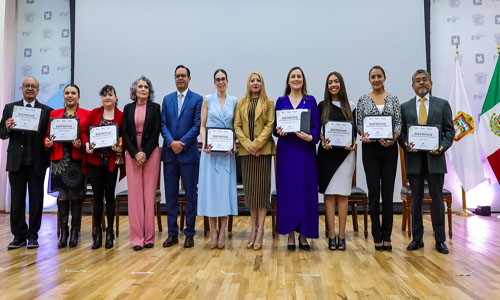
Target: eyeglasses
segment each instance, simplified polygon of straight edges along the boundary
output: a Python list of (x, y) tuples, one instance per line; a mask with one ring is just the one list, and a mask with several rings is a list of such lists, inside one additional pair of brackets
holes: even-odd
[(218, 78), (215, 78), (215, 81), (219, 83), (221, 82), (225, 82), (226, 81), (226, 77), (222, 77)]
[(38, 87), (38, 85), (32, 84), (23, 84), (23, 88), (28, 89), (37, 89)]
[(417, 83), (417, 84), (422, 82), (425, 83), (429, 81), (427, 77), (421, 77), (423, 78), (419, 78), (415, 79), (415, 83)]
[(174, 78), (178, 79), (183, 78), (187, 78), (187, 74), (178, 74), (174, 76), (176, 77)]

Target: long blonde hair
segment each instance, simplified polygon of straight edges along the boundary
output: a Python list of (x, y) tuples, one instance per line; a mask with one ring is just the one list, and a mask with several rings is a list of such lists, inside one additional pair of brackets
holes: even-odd
[[(261, 88), (259, 96), (258, 101), (262, 101), (264, 104), (268, 101), (270, 100), (266, 93), (265, 88), (264, 80), (262, 75), (261, 73), (256, 71), (252, 71), (249, 75), (247, 81), (247, 86), (246, 90), (245, 95), (241, 100), (242, 101), (242, 105), (245, 105), (249, 103), (251, 99), (250, 83), (252, 75), (256, 75), (260, 78), (261, 82)], [(264, 105), (263, 108), (264, 115), (267, 115), (267, 105)]]

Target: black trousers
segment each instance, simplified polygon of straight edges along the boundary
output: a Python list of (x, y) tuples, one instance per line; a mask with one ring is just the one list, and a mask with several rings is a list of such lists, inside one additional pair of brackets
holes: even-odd
[(422, 203), (424, 195), (424, 180), (427, 179), (429, 191), (429, 193), (432, 199), (432, 217), (435, 234), (435, 238), (436, 242), (445, 242), (446, 238), (445, 231), (445, 211), (442, 192), (444, 183), (444, 174), (430, 174), (428, 171), (426, 155), (428, 154), (421, 152), (423, 171), (419, 174), (408, 174), (407, 176), (410, 186), (412, 194), (412, 201), (411, 205), (412, 215), (412, 231), (414, 240), (421, 240), (423, 236)]
[(117, 167), (113, 172), (108, 171), (108, 166), (96, 166), (88, 163), (88, 179), (91, 184), (94, 196), (93, 213), (94, 223), (96, 224), (96, 228), (101, 228), (101, 224), (103, 208), (103, 199), (106, 198), (106, 212), (108, 228), (112, 229), (115, 215), (115, 191), (117, 176)]
[[(11, 208), (10, 217), (11, 231), (15, 238), (19, 240), (31, 239), (38, 240), (38, 234), (41, 224), (43, 205), (44, 191), (43, 187), (45, 175), (36, 175), (31, 166), (21, 166), (19, 170), (15, 172), (9, 172), (9, 178), (11, 189)], [(25, 220), (26, 202), (26, 190), (28, 186), (29, 198), (29, 226), (27, 225)]]
[[(362, 143), (362, 157), (368, 190), (369, 209), (372, 227), (372, 235), (375, 243), (379, 243), (383, 241), (391, 241), (391, 236), (393, 224), (393, 196), (395, 180), (397, 168), (398, 152), (397, 143), (389, 147), (383, 147), (378, 142)], [(382, 196), (382, 223), (380, 220), (380, 196)]]

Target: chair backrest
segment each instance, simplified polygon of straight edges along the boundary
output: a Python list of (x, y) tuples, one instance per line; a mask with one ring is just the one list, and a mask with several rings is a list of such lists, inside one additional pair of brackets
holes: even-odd
[(352, 187), (355, 187), (356, 185), (356, 178), (357, 162), (357, 146), (354, 151), (355, 155), (355, 164), (353, 176), (352, 181)]

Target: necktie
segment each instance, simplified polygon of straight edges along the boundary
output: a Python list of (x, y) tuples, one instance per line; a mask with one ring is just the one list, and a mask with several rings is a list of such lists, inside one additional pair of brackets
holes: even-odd
[(178, 117), (180, 114), (183, 103), (183, 99), (184, 95), (183, 94), (179, 94), (178, 99)]
[(33, 106), (29, 103), (25, 106), (27, 107), (31, 107)]
[(426, 99), (425, 97), (421, 97), (420, 99), (420, 103), (418, 120), (418, 124), (421, 125), (426, 125), (427, 123), (427, 110), (425, 104)]

